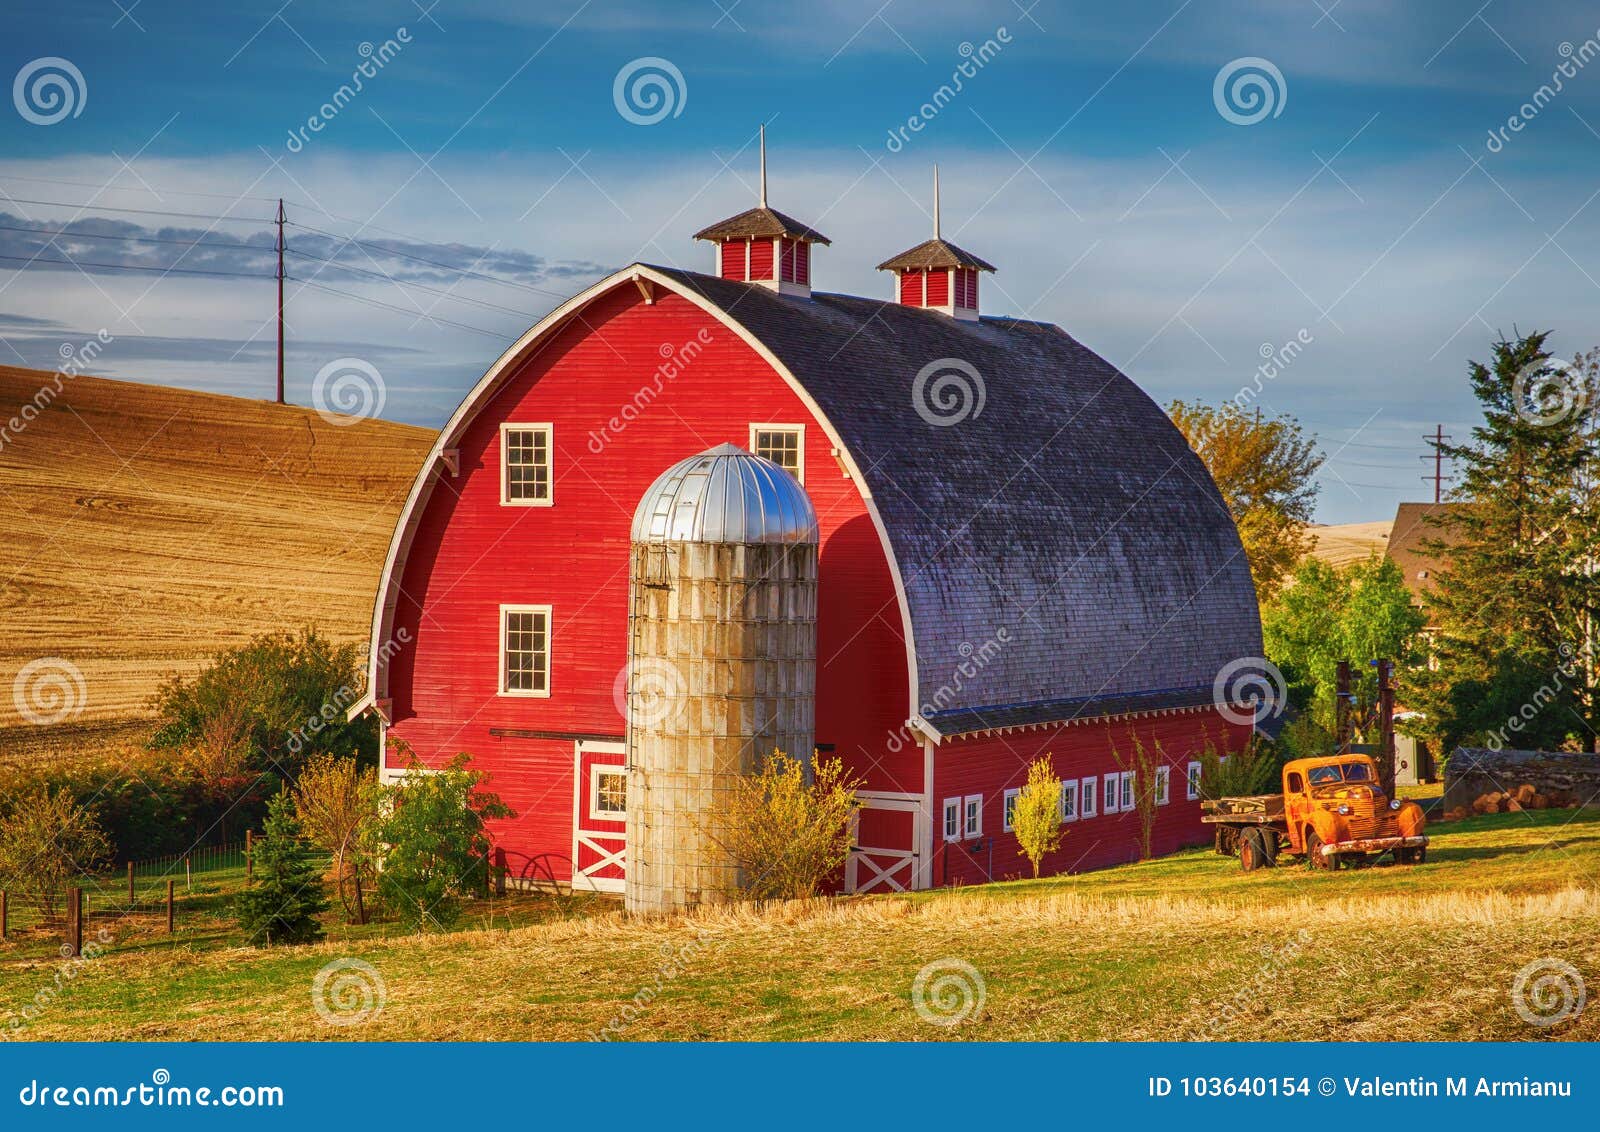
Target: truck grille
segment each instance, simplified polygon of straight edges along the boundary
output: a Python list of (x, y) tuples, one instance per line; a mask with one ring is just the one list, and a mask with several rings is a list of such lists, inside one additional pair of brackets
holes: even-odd
[(1357, 839), (1380, 836), (1380, 821), (1375, 803), (1371, 797), (1349, 799), (1347, 803), (1352, 811), (1346, 818), (1352, 839)]

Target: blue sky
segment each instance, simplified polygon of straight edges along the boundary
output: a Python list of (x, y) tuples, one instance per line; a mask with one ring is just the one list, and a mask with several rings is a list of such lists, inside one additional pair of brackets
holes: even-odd
[[(272, 379), (271, 200), (290, 201), (290, 398), (307, 402), (313, 375), (331, 359), (359, 356), (383, 371), (387, 417), (436, 426), (510, 339), (566, 295), (632, 259), (708, 269), (711, 252), (691, 232), (753, 202), (756, 125), (769, 123), (772, 202), (831, 235), (814, 268), (819, 288), (888, 295), (874, 263), (927, 236), (931, 164), (942, 166), (945, 234), (1001, 268), (984, 294), (985, 310), (1057, 321), (1157, 396), (1221, 401), (1254, 384), (1263, 355), (1297, 338), (1304, 347), (1258, 394), (1264, 410), (1294, 412), (1330, 452), (1318, 515), (1331, 523), (1390, 517), (1399, 499), (1425, 498), (1421, 434), (1439, 423), (1461, 437), (1476, 417), (1463, 372), (1499, 332), (1546, 328), (1563, 355), (1600, 343), (1594, 315), (1600, 284), (1600, 56), (1600, 8), (1571, 3), (1395, 4), (1366, 0), (1076, 3), (769, 3), (764, 0), (502, 4), (476, 0), (208, 5), (145, 0), (10, 4), (0, 66), (14, 97), (0, 106), (0, 257), (0, 362), (46, 366), (101, 328), (113, 339), (96, 364), (110, 376), (266, 396)], [(659, 121), (613, 93), (617, 76), (643, 58), (664, 60), (673, 111)], [(1239, 59), (1262, 59), (1273, 112), (1248, 125), (1249, 109), (1215, 96), (1216, 76)], [(905, 142), (889, 142), (975, 48), (988, 61)], [(375, 52), (360, 94), (328, 116), (321, 109), (363, 61), (363, 43)], [(1520, 129), (1488, 142), (1566, 63), (1569, 73)], [(63, 74), (73, 110), (30, 101), (31, 81)], [(289, 140), (315, 114), (324, 128)]]

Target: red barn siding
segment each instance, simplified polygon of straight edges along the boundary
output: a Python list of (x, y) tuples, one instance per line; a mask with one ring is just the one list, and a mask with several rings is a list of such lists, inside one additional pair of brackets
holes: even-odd
[[(1171, 769), (1168, 805), (1160, 806), (1153, 834), (1153, 851), (1157, 856), (1210, 840), (1210, 831), (1200, 820), (1199, 802), (1186, 800), (1186, 767), (1210, 741), (1219, 752), (1240, 749), (1248, 737), (1248, 728), (1229, 723), (1213, 711), (1132, 720), (1098, 721), (1054, 729), (949, 741), (935, 749), (933, 806), (935, 818), (933, 884), (980, 883), (993, 879), (1031, 875), (1031, 866), (1021, 852), (1015, 835), (1003, 831), (1004, 791), (1025, 785), (1029, 762), (1048, 753), (1057, 776), (1063, 780), (1120, 773), (1113, 746), (1130, 765), (1135, 731), (1148, 748), (1159, 741)], [(1102, 793), (1095, 817), (1068, 822), (1061, 849), (1045, 857), (1042, 874), (1083, 871), (1138, 860), (1140, 828), (1137, 812), (1104, 814)], [(982, 841), (993, 840), (992, 866), (988, 847), (970, 853), (967, 839), (952, 843), (943, 841), (942, 815), (945, 798), (983, 795)]]
[(750, 280), (774, 280), (774, 240), (767, 238), (752, 240), (750, 244)]
[[(758, 354), (719, 322), (679, 295), (659, 292), (650, 306), (630, 284), (601, 296), (519, 368), (465, 429), (459, 440), (459, 477), (443, 475), (422, 513), (403, 572), (394, 626), (412, 635), (390, 664), (391, 737), (405, 741), (430, 766), (466, 750), (518, 816), (493, 828), (514, 874), (569, 875), (575, 790), (573, 742), (498, 736), (492, 730), (515, 729), (621, 735), (625, 725), (613, 692), (626, 660), (629, 531), (635, 503), (669, 464), (724, 441), (748, 446), (750, 422), (804, 424), (806, 486), (818, 513), (821, 532), (816, 720), (818, 743), (831, 743), (873, 789), (921, 793), (922, 757), (918, 747), (895, 740), (909, 701), (900, 614), (890, 568), (855, 481), (844, 478), (826, 433), (801, 400)], [(545, 698), (498, 697), (499, 606), (504, 602), (552, 606), (550, 695)], [(555, 466), (551, 507), (505, 507), (500, 504), (499, 425), (505, 422), (552, 423)], [(672, 378), (657, 378), (664, 360), (698, 337), (708, 344)]]
[(795, 282), (809, 286), (810, 282), (810, 242), (800, 241), (796, 253), (796, 273)]
[(748, 277), (746, 260), (748, 244), (747, 240), (726, 240), (720, 246), (721, 251), (720, 274), (724, 279), (744, 280)]
[(903, 305), (923, 306), (923, 290), (924, 272), (903, 272), (900, 277), (900, 300)]
[(932, 307), (943, 306), (950, 304), (949, 285), (949, 272), (945, 270), (938, 270), (925, 273), (926, 283), (926, 305)]

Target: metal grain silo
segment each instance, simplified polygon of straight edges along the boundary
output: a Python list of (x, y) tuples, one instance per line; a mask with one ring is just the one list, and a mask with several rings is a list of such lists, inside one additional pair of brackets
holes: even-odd
[(718, 843), (717, 814), (731, 784), (776, 748), (809, 763), (813, 751), (818, 543), (817, 516), (801, 485), (778, 465), (727, 443), (674, 465), (653, 484), (639, 504), (632, 525), (627, 732), (628, 768), (626, 906), (631, 913), (662, 912), (730, 899), (743, 880)]

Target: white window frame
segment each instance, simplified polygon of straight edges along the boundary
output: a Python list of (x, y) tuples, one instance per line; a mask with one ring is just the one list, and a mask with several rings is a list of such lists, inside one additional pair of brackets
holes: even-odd
[(1186, 768), (1186, 796), (1189, 801), (1199, 800), (1201, 796), (1201, 779), (1203, 772), (1203, 765), (1197, 761), (1190, 761)]
[(1156, 805), (1168, 805), (1170, 798), (1170, 767), (1166, 766), (1156, 767), (1155, 777)]
[(1109, 815), (1120, 812), (1120, 776), (1113, 773), (1103, 776), (1102, 813)]
[(797, 481), (803, 484), (805, 480), (805, 426), (801, 424), (767, 423), (751, 423), (749, 427), (749, 451), (757, 455), (761, 455), (757, 450), (757, 433), (763, 431), (793, 433), (796, 439), (796, 457), (797, 465), (794, 471)]
[(943, 824), (942, 828), (943, 838), (946, 842), (957, 842), (961, 841), (962, 819), (962, 798), (958, 796), (944, 799), (943, 806)]
[(983, 826), (983, 804), (984, 800), (981, 794), (964, 796), (962, 815), (963, 838), (981, 838)]
[(1079, 801), (1079, 819), (1085, 819), (1095, 817), (1098, 813), (1099, 791), (1100, 787), (1098, 776), (1086, 776), (1081, 779)]
[[(547, 605), (503, 604), (499, 607), (497, 695), (505, 697), (518, 698), (548, 698), (553, 680), (553, 620), (552, 607)], [(512, 613), (544, 614), (545, 622), (545, 687), (541, 690), (508, 689), (506, 679), (507, 629), (508, 615)]]
[(1062, 779), (1058, 811), (1062, 823), (1077, 821), (1080, 799), (1079, 791), (1080, 784), (1078, 779)]
[(1135, 775), (1133, 771), (1122, 771), (1119, 776), (1120, 788), (1120, 808), (1122, 812), (1130, 812), (1136, 809), (1134, 782)]
[(1010, 788), (1005, 790), (1003, 795), (1002, 828), (1004, 832), (1014, 832), (1014, 807), (1021, 792), (1020, 788)]
[[(626, 794), (627, 766), (623, 764), (594, 762), (590, 767), (590, 775), (588, 807), (590, 820), (617, 822), (625, 822), (627, 817)], [(624, 781), (624, 809), (619, 813), (601, 810), (598, 805), (600, 798), (600, 780), (603, 775), (620, 775)]]
[[(501, 424), (499, 433), (500, 445), (499, 457), (500, 467), (500, 502), (502, 506), (519, 507), (547, 507), (553, 505), (554, 483), (554, 459), (553, 426), (550, 422), (534, 423), (517, 423), (507, 422)], [(541, 499), (512, 499), (509, 495), (509, 450), (506, 435), (512, 431), (523, 431), (540, 432), (544, 434), (546, 459), (547, 489), (545, 497)]]

